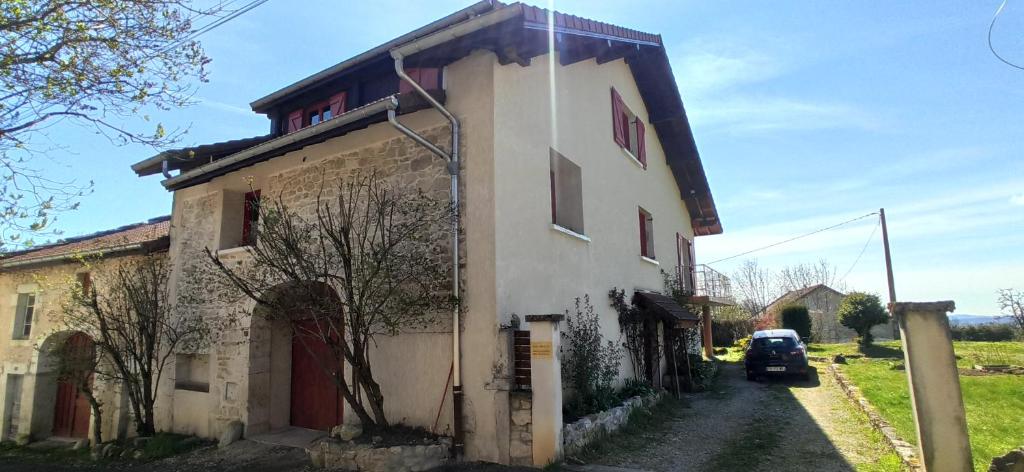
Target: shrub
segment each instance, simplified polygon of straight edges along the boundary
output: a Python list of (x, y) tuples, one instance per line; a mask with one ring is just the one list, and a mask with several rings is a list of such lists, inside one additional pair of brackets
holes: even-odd
[(753, 329), (756, 331), (772, 329), (778, 327), (778, 323), (775, 313), (764, 313), (754, 318), (754, 325)]
[(783, 328), (795, 330), (801, 338), (809, 338), (811, 335), (811, 320), (807, 306), (793, 304), (783, 307), (781, 311), (782, 324)]
[(712, 321), (712, 338), (714, 346), (728, 346), (734, 344), (736, 340), (752, 333), (754, 326), (754, 320), (750, 313), (738, 306), (721, 307), (714, 313)]
[(634, 378), (628, 378), (625, 382), (618, 395), (619, 399), (624, 400), (638, 396), (645, 397), (655, 394), (655, 389), (649, 385), (642, 381)]
[(873, 338), (870, 332), (871, 327), (888, 321), (888, 316), (877, 295), (858, 292), (852, 292), (842, 300), (837, 310), (837, 315), (841, 324), (857, 332), (860, 338), (859, 343), (863, 346), (871, 345)]
[(1011, 341), (1015, 339), (1016, 333), (1012, 326), (1008, 324), (987, 323), (978, 325), (951, 325), (951, 333), (953, 340), (960, 341)]
[(561, 359), (563, 380), (572, 390), (572, 395), (562, 405), (568, 421), (592, 413), (605, 410), (615, 405), (619, 401), (612, 384), (618, 374), (621, 356), (620, 352), (613, 342), (604, 340), (601, 333), (599, 316), (594, 310), (589, 301), (589, 295), (582, 299), (576, 298), (575, 315), (566, 314), (563, 348), (564, 352)]
[(736, 341), (737, 342), (733, 345), (745, 351), (748, 348), (752, 338), (753, 337), (749, 335)]

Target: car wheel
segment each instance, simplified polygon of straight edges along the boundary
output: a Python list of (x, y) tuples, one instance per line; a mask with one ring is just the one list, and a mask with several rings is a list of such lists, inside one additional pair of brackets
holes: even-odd
[(800, 379), (805, 382), (810, 380), (810, 374), (808, 373), (804, 373), (800, 375)]

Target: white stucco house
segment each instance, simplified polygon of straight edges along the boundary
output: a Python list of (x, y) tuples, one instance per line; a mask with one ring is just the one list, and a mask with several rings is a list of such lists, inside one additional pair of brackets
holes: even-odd
[[(616, 312), (606, 303), (609, 289), (656, 293), (665, 291), (663, 273), (679, 273), (691, 292), (695, 287), (694, 237), (721, 233), (722, 228), (661, 36), (524, 5), (482, 1), (309, 76), (296, 72), (296, 82), (251, 102), (252, 111), (268, 118), (268, 134), (255, 137), (225, 136), (222, 142), (165, 152), (132, 165), (138, 176), (162, 176), (160, 184), (173, 194), (169, 255), (173, 268), (171, 294), (194, 289), (186, 271), (208, 248), (225, 260), (250, 258), (245, 246), (259, 243), (251, 209), (260, 199), (279, 198), (296, 208), (313, 202), (317, 185), (369, 169), (459, 203), (458, 245), (460, 309), (442, 326), (381, 338), (371, 354), (392, 420), (450, 435), (467, 459), (509, 463), (546, 463), (551, 452), (521, 436), (511, 410), (524, 407), (514, 399), (513, 318), (565, 312), (577, 297), (589, 294), (600, 314), (606, 339), (620, 338)], [(253, 316), (223, 336), (206, 354), (178, 358), (203, 371), (204, 388), (177, 389), (172, 378), (162, 385), (157, 425), (165, 430), (214, 437), (231, 421), (243, 422), (247, 436), (293, 427), (314, 428), (357, 420), (343, 403), (316, 419), (297, 413), (313, 407), (304, 393), (317, 379), (294, 373), (302, 367), (285, 332)], [(672, 314), (691, 325), (698, 317), (683, 309)], [(210, 304), (202, 313), (213, 318), (227, 308)], [(633, 376), (629, 363), (623, 363), (621, 378)]]

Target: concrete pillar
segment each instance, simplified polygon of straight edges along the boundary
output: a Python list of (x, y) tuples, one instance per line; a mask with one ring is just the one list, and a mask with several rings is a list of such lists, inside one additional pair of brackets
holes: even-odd
[(526, 315), (526, 319), (530, 333), (531, 382), (532, 395), (533, 461), (535, 466), (545, 466), (562, 458), (562, 393), (560, 359), (560, 333), (558, 323), (564, 319), (564, 315), (554, 314), (552, 315)]
[(917, 428), (918, 443), (921, 457), (928, 472), (956, 472), (972, 470), (973, 466), (964, 407), (947, 314), (955, 309), (953, 301), (920, 303), (894, 303), (891, 311), (899, 324), (914, 418)]
[(702, 311), (703, 337), (702, 341), (705, 355), (709, 359), (713, 357), (712, 325), (711, 308), (709, 305), (702, 305)]

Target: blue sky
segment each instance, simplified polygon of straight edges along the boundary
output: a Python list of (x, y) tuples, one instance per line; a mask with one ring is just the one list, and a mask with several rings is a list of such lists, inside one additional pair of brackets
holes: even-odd
[[(987, 49), (986, 34), (998, 0), (900, 2), (644, 2), (555, 1), (557, 10), (663, 35), (725, 228), (725, 235), (697, 239), (698, 258), (707, 262), (823, 227), (885, 207), (889, 220), (898, 298), (907, 301), (956, 300), (959, 313), (996, 313), (996, 288), (1024, 286), (1024, 74), (998, 62)], [(189, 128), (188, 144), (265, 134), (269, 120), (248, 110), (248, 102), (469, 4), (465, 1), (394, 2), (271, 1), (201, 38), (212, 60), (210, 82), (198, 87), (199, 104), (187, 109), (137, 118), (135, 126), (146, 129), (158, 121), (169, 127)], [(140, 146), (119, 147), (69, 123), (49, 128), (50, 139), (65, 148), (38, 162), (53, 176), (95, 181), (97, 186), (78, 211), (62, 215), (57, 224), (67, 234), (79, 234), (143, 220), (170, 212), (170, 195), (161, 188), (158, 177), (136, 178), (128, 165), (156, 153)], [(845, 274), (848, 288), (886, 293), (879, 232), (868, 242), (876, 222), (867, 220), (755, 254), (761, 264), (772, 268), (825, 258)], [(996, 27), (994, 42), (1003, 55), (1024, 64), (1024, 2), (1011, 2)], [(730, 273), (741, 258), (714, 265)], [(866, 243), (865, 255), (852, 265)]]

